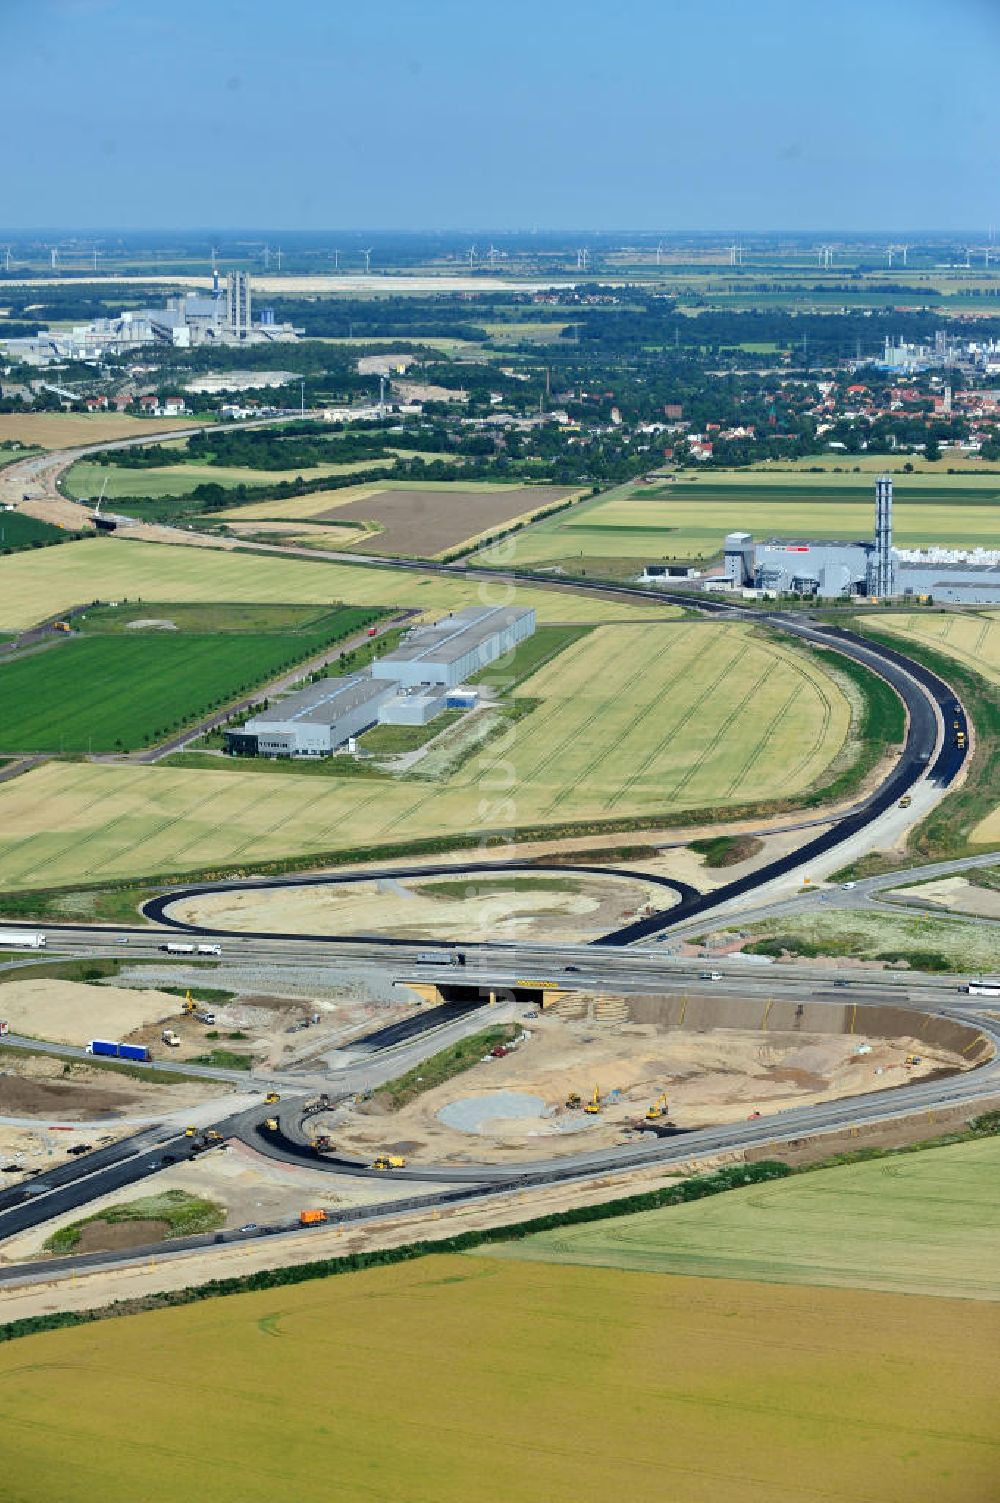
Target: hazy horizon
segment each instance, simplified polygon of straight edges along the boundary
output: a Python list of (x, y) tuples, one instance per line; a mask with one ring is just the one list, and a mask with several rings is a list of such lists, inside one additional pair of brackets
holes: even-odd
[(280, 14), (264, 0), (223, 0), (210, 7), (182, 0), (161, 11), (121, 0), (7, 0), (4, 18), (7, 116), (18, 125), (8, 138), (3, 215), (12, 231), (70, 226), (79, 231), (269, 227), (274, 234), (354, 225), (371, 232), (457, 231), (503, 225), (579, 234), (599, 224), (645, 232), (796, 233), (915, 233), (926, 220), (958, 225), (1000, 223), (1000, 141), (994, 128), (1000, 9), (990, 0), (955, 0), (946, 13), (929, 0), (843, 0), (836, 8), (805, 7), (797, 0), (718, 0), (709, 15), (679, 0), (622, 0), (612, 16), (588, 0), (510, 1), (472, 27), (462, 0), (387, 1), (378, 8), (344, 10), (319, 0), (299, 0)]

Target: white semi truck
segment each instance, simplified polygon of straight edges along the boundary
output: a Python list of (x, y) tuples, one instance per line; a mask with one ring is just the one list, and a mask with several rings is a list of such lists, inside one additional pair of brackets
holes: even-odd
[(44, 932), (38, 931), (9, 931), (0, 933), (0, 950), (7, 949), (19, 949), (38, 950), (46, 947), (46, 936)]

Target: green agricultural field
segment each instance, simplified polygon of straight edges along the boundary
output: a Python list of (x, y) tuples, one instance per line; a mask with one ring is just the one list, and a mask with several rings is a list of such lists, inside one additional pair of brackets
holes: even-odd
[(16, 512), (2, 512), (0, 516), (0, 555), (45, 544), (53, 543), (66, 539), (66, 532), (61, 528), (27, 515)]
[[(284, 1503), (329, 1491), (334, 1497), (388, 1503), (559, 1503), (608, 1496), (693, 1503), (992, 1503), (997, 1475), (996, 1391), (1000, 1380), (1000, 1313), (993, 1305), (835, 1289), (808, 1289), (498, 1260), (454, 1254), (25, 1337), (0, 1348), (5, 1413), (4, 1496), (11, 1503), (173, 1503), (184, 1498), (222, 1503)], [(345, 1241), (319, 1231), (316, 1257), (341, 1249)]]
[(665, 1209), (541, 1233), (490, 1249), (490, 1256), (595, 1265), (649, 1272), (797, 1284), (830, 1285), (1000, 1302), (1000, 1200), (994, 1192), (1000, 1167), (1000, 1139), (984, 1138), (977, 1141), (820, 1170)]
[(847, 698), (814, 660), (743, 625), (683, 621), (676, 623), (605, 626), (577, 640), (517, 687), (528, 713), (459, 764), (446, 761), (436, 780), (419, 767), (398, 779), (289, 775), (270, 779), (263, 802), (260, 777), (228, 761), (218, 772), (160, 767), (48, 764), (0, 787), (0, 866), (6, 887), (42, 886), (266, 861), (394, 843), (521, 829), (668, 816), (682, 811), (789, 798), (814, 786), (843, 747), (851, 719)]
[(110, 537), (92, 539), (0, 558), (0, 631), (18, 631), (76, 605), (97, 599), (105, 601), (183, 601), (329, 604), (336, 601), (369, 606), (405, 605), (435, 615), (477, 604), (520, 604), (537, 608), (539, 620), (573, 622), (664, 620), (678, 617), (677, 608), (651, 602), (620, 602), (536, 586), (358, 564), (343, 564), (194, 546), (152, 544)]
[(834, 912), (791, 916), (786, 919), (769, 919), (743, 928), (753, 937), (753, 946), (763, 953), (779, 953), (783, 950), (806, 956), (848, 957), (865, 960), (907, 960), (915, 969), (959, 972), (1000, 970), (1000, 930), (973, 924), (929, 910), (927, 917), (909, 912), (900, 914), (841, 910)]
[(239, 633), (203, 634), (164, 631), (127, 634), (76, 634), (54, 641), (50, 648), (0, 663), (0, 697), (5, 707), (0, 734), (0, 745), (6, 753), (100, 753), (134, 749), (162, 739), (205, 714), (359, 630), (372, 618), (368, 611), (352, 608), (328, 614), (322, 628), (294, 633)]
[(973, 613), (891, 614), (879, 619), (880, 630), (927, 646), (947, 657), (954, 658), (994, 684), (1000, 684), (1000, 612), (993, 610)]
[(267, 471), (248, 467), (218, 466), (188, 462), (152, 468), (133, 468), (80, 461), (69, 470), (64, 481), (66, 492), (75, 498), (96, 498), (105, 486), (108, 499), (127, 496), (156, 498), (187, 495), (203, 484), (261, 486), (292, 482), (300, 478), (307, 481), (335, 475), (346, 475), (393, 463), (392, 459), (384, 459)]
[(142, 624), (149, 621), (169, 622), (173, 629), (183, 633), (239, 632), (250, 633), (295, 632), (300, 630), (333, 628), (339, 609), (330, 610), (312, 605), (205, 602), (128, 603), (120, 602), (115, 605), (93, 607), (74, 619), (73, 628), (89, 635), (126, 633), (130, 636), (164, 628)]
[[(871, 538), (873, 530), (873, 488), (872, 475), (738, 472), (718, 472), (693, 478), (617, 490), (535, 524), (512, 540), (517, 566), (562, 564), (567, 569), (602, 560), (666, 561), (707, 559), (719, 553), (727, 531), (748, 530), (758, 539), (768, 537), (832, 539)], [(927, 474), (895, 477), (894, 541), (906, 547), (945, 543), (960, 546), (996, 544), (1000, 476)]]

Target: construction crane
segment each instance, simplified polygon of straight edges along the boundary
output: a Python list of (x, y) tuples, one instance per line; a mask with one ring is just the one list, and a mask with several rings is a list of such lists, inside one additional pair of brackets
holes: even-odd
[(590, 1114), (599, 1114), (602, 1108), (599, 1086), (595, 1085), (591, 1099), (584, 1108), (585, 1113)]
[(662, 1093), (655, 1102), (650, 1105), (645, 1114), (646, 1119), (652, 1121), (664, 1116), (667, 1116), (669, 1111), (667, 1097), (666, 1093)]

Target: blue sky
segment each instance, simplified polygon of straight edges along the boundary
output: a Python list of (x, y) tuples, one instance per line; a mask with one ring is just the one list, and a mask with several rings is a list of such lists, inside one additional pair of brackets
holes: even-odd
[(490, 6), (470, 0), (160, 0), (0, 0), (5, 130), (0, 171), (0, 218), (7, 227), (476, 228), (792, 229), (974, 228), (1000, 222), (1000, 0), (615, 0), (499, 0)]

